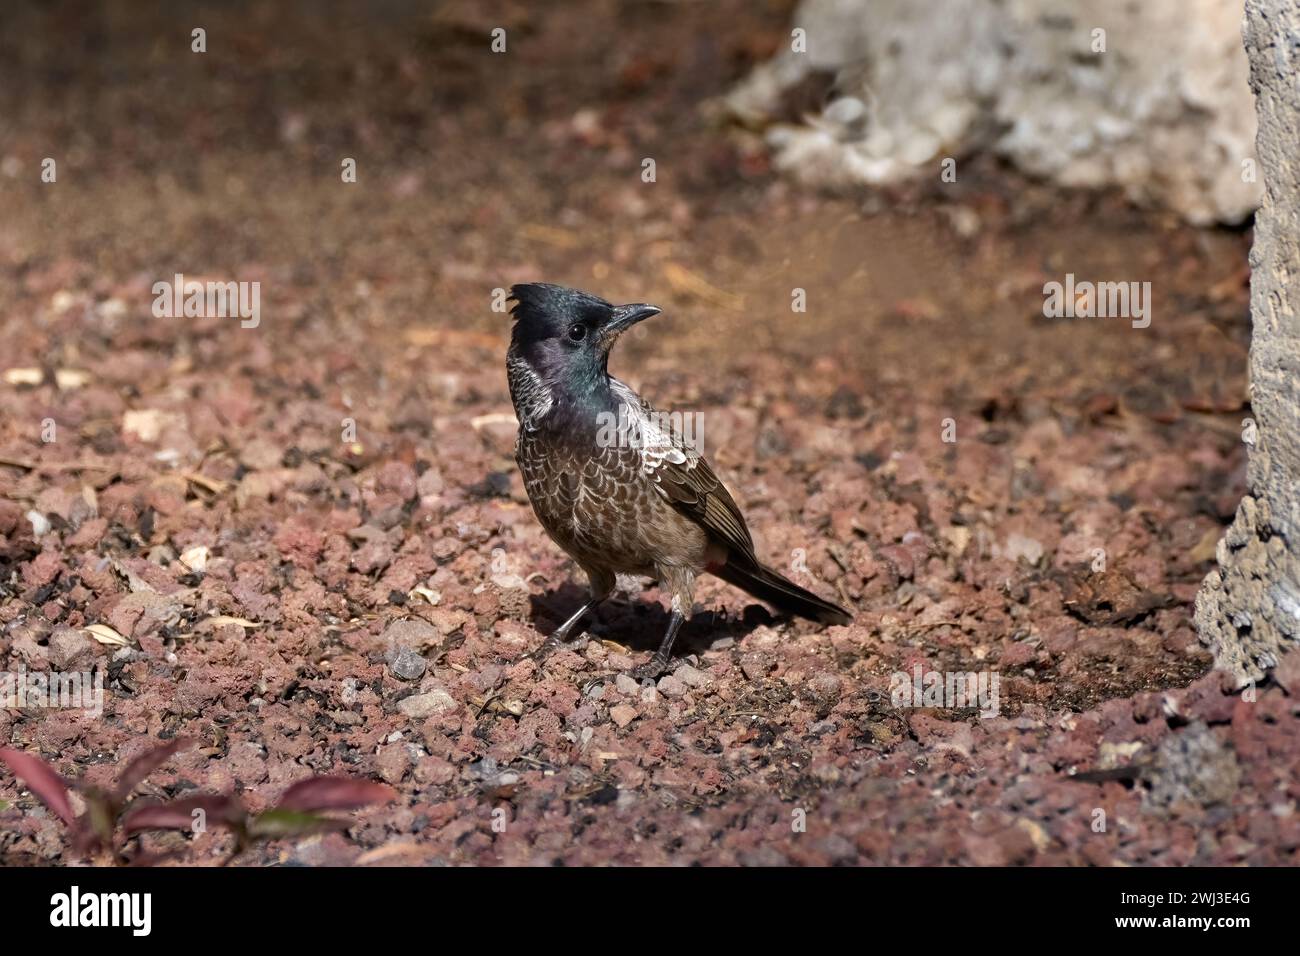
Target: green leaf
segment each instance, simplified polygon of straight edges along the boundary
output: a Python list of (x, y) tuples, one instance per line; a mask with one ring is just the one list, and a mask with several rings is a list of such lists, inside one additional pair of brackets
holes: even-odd
[(346, 830), (352, 825), (350, 821), (333, 819), (313, 813), (277, 808), (267, 811), (253, 818), (248, 827), (249, 836), (255, 839), (274, 839), (293, 836), (299, 836), (325, 832)]
[(87, 810), (87, 814), (91, 829), (103, 846), (111, 846), (117, 811), (110, 796), (93, 787), (83, 792)]
[(0, 812), (3, 812), (9, 809), (10, 805), (7, 801), (0, 800)]

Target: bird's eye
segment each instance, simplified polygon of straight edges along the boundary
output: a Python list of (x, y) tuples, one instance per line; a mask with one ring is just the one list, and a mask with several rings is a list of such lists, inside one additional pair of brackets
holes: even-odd
[(568, 331), (568, 338), (574, 342), (580, 342), (585, 338), (587, 330), (585, 326), (581, 324), (574, 324)]

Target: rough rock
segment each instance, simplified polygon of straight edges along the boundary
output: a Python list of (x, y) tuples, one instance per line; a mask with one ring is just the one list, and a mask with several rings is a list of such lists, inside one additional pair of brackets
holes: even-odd
[(1242, 436), (1248, 449), (1247, 492), (1216, 552), (1218, 567), (1207, 575), (1196, 603), (1195, 621), (1202, 641), (1212, 649), (1217, 664), (1242, 685), (1261, 678), (1288, 649), (1300, 643), (1300, 403), (1295, 386), (1300, 374), (1300, 281), (1294, 265), (1300, 258), (1300, 163), (1295, 144), (1300, 141), (1300, 90), (1295, 81), (1300, 68), (1300, 2), (1296, 0), (1247, 0), (1244, 35), (1250, 58), (1250, 84), (1257, 94), (1259, 159), (1266, 188), (1263, 204), (1257, 216), (1251, 253), (1251, 418), (1242, 421)]
[(1194, 223), (1239, 222), (1258, 206), (1262, 190), (1253, 169), (1255, 125), (1240, 37), (1241, 5), (1235, 0), (1182, 0), (1178, 3), (1119, 4), (1106, 0), (1000, 2), (996, 0), (804, 0), (792, 18), (791, 29), (805, 31), (805, 50), (791, 35), (775, 58), (762, 66), (727, 98), (728, 109), (753, 125), (778, 117), (785, 92), (820, 77), (827, 103), (818, 115), (799, 125), (778, 124), (767, 132), (778, 167), (809, 183), (834, 186), (892, 182), (924, 175), (939, 180), (943, 161), (989, 148), (1029, 172), (1068, 186), (1120, 186), (1134, 199), (1168, 205)]

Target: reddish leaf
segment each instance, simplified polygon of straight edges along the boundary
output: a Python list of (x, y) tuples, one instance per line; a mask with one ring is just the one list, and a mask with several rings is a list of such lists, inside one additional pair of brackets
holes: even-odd
[(320, 776), (301, 781), (291, 786), (284, 794), (276, 806), (277, 809), (311, 812), (321, 810), (346, 810), (373, 804), (385, 803), (395, 798), (396, 792), (386, 785), (368, 781), (339, 777)]
[(125, 835), (129, 836), (142, 830), (159, 829), (192, 830), (195, 823), (194, 811), (203, 810), (206, 826), (232, 826), (243, 818), (243, 807), (235, 797), (227, 795), (202, 794), (159, 804), (151, 804), (132, 809), (125, 817), (122, 824)]
[(163, 764), (176, 752), (193, 746), (197, 741), (183, 738), (178, 738), (147, 751), (137, 757), (128, 765), (119, 778), (114, 794), (114, 800), (120, 805), (140, 783)]
[(51, 767), (41, 759), (10, 748), (0, 748), (0, 759), (27, 787), (44, 804), (70, 827), (76, 828), (79, 824), (68, 797), (68, 783)]

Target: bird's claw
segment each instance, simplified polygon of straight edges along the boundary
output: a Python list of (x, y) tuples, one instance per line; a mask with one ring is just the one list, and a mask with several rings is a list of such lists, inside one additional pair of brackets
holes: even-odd
[(585, 633), (569, 642), (565, 636), (558, 637), (552, 634), (544, 640), (542, 644), (534, 650), (525, 654), (522, 659), (531, 659), (539, 663), (544, 660), (551, 654), (562, 647), (567, 648), (576, 652), (580, 652), (589, 644), (590, 639)]
[(584, 698), (590, 695), (592, 688), (609, 680), (617, 675), (609, 673), (603, 673), (595, 676), (584, 683), (581, 692)]
[(532, 660), (538, 663), (542, 662), (547, 657), (560, 646), (560, 641), (556, 640), (552, 636), (545, 639), (537, 648), (524, 654), (522, 660)]
[(648, 662), (633, 669), (629, 674), (637, 681), (649, 680), (654, 681), (664, 673), (669, 663), (667, 658), (656, 653)]

